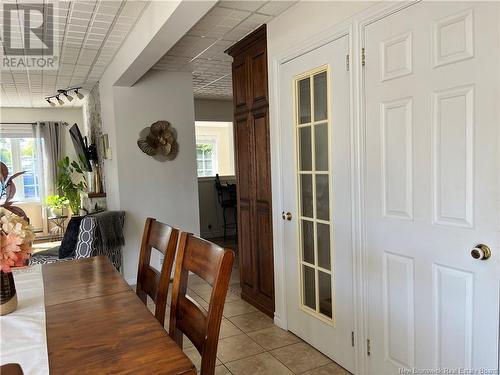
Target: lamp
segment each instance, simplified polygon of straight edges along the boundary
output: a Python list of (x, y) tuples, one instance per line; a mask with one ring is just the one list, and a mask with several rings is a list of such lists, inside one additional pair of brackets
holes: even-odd
[(56, 99), (60, 106), (64, 105), (64, 101), (59, 98), (59, 94), (58, 96), (57, 94)]
[(53, 108), (56, 104), (50, 100), (50, 98), (47, 98), (46, 100)]
[(85, 96), (78, 91), (80, 89), (76, 88), (78, 89), (74, 89), (76, 90), (74, 91), (76, 95), (79, 99), (83, 99), (84, 97)]
[(66, 93), (68, 92), (64, 92), (64, 96), (66, 97), (69, 102), (71, 102), (73, 99), (74, 98)]

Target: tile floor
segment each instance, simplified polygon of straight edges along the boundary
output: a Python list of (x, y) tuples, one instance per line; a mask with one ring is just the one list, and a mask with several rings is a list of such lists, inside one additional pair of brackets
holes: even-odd
[[(348, 372), (294, 335), (275, 326), (273, 320), (240, 298), (239, 273), (236, 264), (232, 272), (229, 290), (227, 296), (224, 310), (217, 356), (216, 375), (232, 374), (237, 375), (275, 375), (298, 374), (341, 375), (350, 374)], [(188, 294), (203, 307), (207, 308), (211, 287), (196, 275), (191, 275), (188, 282)], [(200, 366), (200, 356), (190, 341), (185, 337), (184, 342), (184, 350), (198, 369)], [(165, 326), (168, 330), (169, 310), (167, 307), (167, 315)], [(154, 306), (150, 300), (149, 308), (154, 312)], [(169, 290), (169, 300), (171, 294)]]

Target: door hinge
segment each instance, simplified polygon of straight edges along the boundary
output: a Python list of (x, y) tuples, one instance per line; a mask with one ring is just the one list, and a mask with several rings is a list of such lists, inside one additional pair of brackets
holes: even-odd
[(365, 48), (362, 48), (361, 51), (361, 63), (363, 67), (366, 65), (366, 59)]
[(370, 339), (367, 339), (367, 356), (370, 356), (371, 354), (371, 348)]
[(351, 334), (351, 344), (353, 348), (355, 346), (354, 339), (354, 331), (352, 331)]
[(348, 53), (346, 56), (346, 71), (349, 72), (350, 70), (350, 57)]

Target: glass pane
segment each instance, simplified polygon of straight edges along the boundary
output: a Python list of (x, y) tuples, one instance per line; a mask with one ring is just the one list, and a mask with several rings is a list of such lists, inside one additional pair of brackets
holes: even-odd
[(329, 186), (328, 181), (329, 175), (316, 175), (316, 205), (317, 209), (316, 218), (323, 220), (329, 220)]
[(314, 121), (320, 121), (328, 118), (328, 114), (327, 91), (327, 73), (325, 72), (314, 75)]
[(330, 226), (326, 224), (317, 223), (317, 240), (318, 262), (318, 266), (329, 270), (331, 269), (330, 250)]
[(319, 298), (319, 310), (321, 314), (328, 316), (326, 317), (332, 318), (332, 296), (331, 279), (331, 275), (320, 271), (318, 271), (318, 276)]
[(310, 84), (310, 78), (308, 77), (298, 82), (298, 93), (299, 117), (298, 115), (299, 120), (299, 124), (307, 123), (311, 122), (311, 99), (310, 95), (311, 91)]
[(315, 282), (315, 272), (313, 268), (303, 265), (303, 304), (315, 310), (316, 308), (316, 303)]
[(315, 171), (328, 171), (328, 128), (326, 123), (321, 125), (316, 125), (314, 130), (315, 134)]
[(302, 242), (303, 252), (302, 259), (306, 262), (314, 264), (314, 226), (313, 222), (302, 220)]
[(299, 142), (300, 148), (299, 152), (300, 162), (300, 170), (305, 171), (312, 171), (312, 160), (311, 131), (311, 127), (304, 127), (299, 129)]
[(301, 175), (301, 198), (302, 212), (302, 216), (313, 218), (313, 204), (312, 179), (312, 175)]

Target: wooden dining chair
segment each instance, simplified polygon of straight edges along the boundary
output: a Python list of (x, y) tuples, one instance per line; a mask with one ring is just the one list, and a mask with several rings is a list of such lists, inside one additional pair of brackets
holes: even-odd
[[(175, 256), (179, 233), (178, 229), (172, 227), (166, 224), (159, 222), (152, 218), (147, 218), (146, 221), (141, 245), (138, 269), (136, 293), (141, 300), (147, 305), (147, 295), (155, 302), (155, 316), (162, 326), (164, 325), (168, 290), (170, 281), (170, 277)], [(151, 252), (153, 247), (164, 255), (164, 259), (160, 272), (150, 266)]]
[[(218, 341), (224, 305), (229, 283), (234, 257), (233, 250), (224, 249), (208, 241), (199, 238), (191, 234), (182, 232), (180, 238), (175, 271), (172, 295), (170, 318), (169, 334), (182, 349), (183, 333), (189, 338), (201, 355), (201, 375), (214, 375)], [(189, 271), (202, 278), (213, 287), (208, 308), (208, 312), (186, 294)]]
[(10, 363), (0, 366), (0, 374), (3, 375), (22, 375), (24, 374), (19, 364), (15, 363)]

